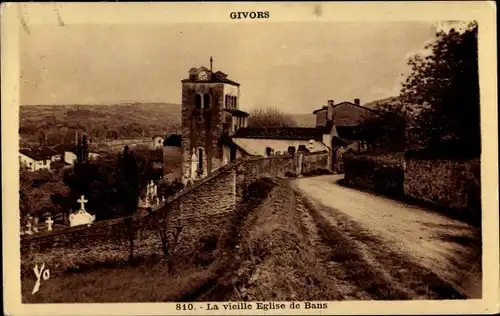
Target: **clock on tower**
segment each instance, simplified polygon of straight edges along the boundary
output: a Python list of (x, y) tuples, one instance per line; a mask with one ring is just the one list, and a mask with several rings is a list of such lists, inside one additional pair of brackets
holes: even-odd
[(199, 71), (198, 78), (200, 80), (206, 80), (208, 79), (208, 75), (207, 72), (203, 71), (201, 71), (200, 73)]

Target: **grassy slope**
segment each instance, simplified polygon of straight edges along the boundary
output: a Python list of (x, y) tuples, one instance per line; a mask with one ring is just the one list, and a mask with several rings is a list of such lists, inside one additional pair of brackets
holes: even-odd
[(333, 226), (330, 221), (339, 215), (333, 210), (327, 209), (297, 194), (285, 181), (273, 184), (265, 180), (251, 190), (251, 197), (242, 208), (235, 212), (234, 233), (221, 243), (211, 257), (216, 259), (207, 265), (177, 266), (173, 257), (174, 268), (170, 270), (166, 259), (105, 268), (98, 268), (82, 273), (69, 272), (65, 274), (52, 276), (49, 280), (43, 281), (40, 292), (32, 296), (30, 292), (35, 282), (34, 276), (22, 278), (23, 303), (112, 302), (218, 301), (237, 300), (253, 301), (280, 300), (316, 300), (425, 299), (462, 298), (453, 288), (430, 271), (411, 263), (404, 257), (388, 249), (386, 245), (358, 227), (347, 218), (337, 218)]

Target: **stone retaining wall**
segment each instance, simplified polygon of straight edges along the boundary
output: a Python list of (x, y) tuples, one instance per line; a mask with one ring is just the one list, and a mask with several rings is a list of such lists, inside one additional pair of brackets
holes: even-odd
[[(275, 178), (284, 177), (288, 173), (295, 174), (298, 169), (299, 155), (294, 156), (256, 157), (237, 160), (219, 169), (209, 176), (199, 181), (170, 197), (161, 205), (148, 212), (139, 213), (130, 217), (97, 222), (89, 226), (78, 226), (21, 237), (21, 259), (22, 271), (30, 273), (35, 265), (44, 263), (53, 271), (76, 269), (99, 263), (126, 261), (130, 253), (130, 237), (133, 236), (133, 257), (144, 257), (163, 254), (161, 237), (162, 232), (169, 242), (169, 253), (180, 260), (191, 260), (200, 247), (204, 247), (203, 242), (212, 239), (217, 241), (231, 229), (232, 216), (238, 205), (248, 193), (247, 189), (250, 184), (261, 178)], [(324, 152), (320, 154), (304, 156), (303, 164), (308, 171), (316, 168), (322, 170), (328, 168)], [(173, 241), (177, 236), (177, 242)]]

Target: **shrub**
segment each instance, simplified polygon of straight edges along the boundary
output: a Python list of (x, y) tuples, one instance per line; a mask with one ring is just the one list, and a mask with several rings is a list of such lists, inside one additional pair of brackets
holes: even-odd
[(393, 155), (374, 156), (362, 155), (350, 155), (344, 157), (345, 184), (369, 190), (379, 193), (394, 196), (402, 196), (404, 193), (404, 172), (402, 162), (399, 154)]

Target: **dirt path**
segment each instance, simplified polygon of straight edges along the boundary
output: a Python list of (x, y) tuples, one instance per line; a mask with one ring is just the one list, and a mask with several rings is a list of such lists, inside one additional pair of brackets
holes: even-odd
[[(338, 243), (339, 238), (344, 238), (344, 242), (356, 251), (351, 251), (350, 256), (359, 256), (359, 261), (369, 264), (374, 275), (366, 275), (364, 279), (377, 278), (380, 282), (393, 285), (393, 293), (369, 293), (373, 296), (401, 298), (481, 298), (481, 249), (480, 230), (462, 222), (413, 206), (382, 197), (344, 187), (335, 183), (342, 177), (335, 175), (302, 178), (292, 181), (292, 187), (298, 192), (300, 197), (311, 211), (324, 240)], [(362, 282), (356, 279), (363, 278), (359, 275), (352, 278), (352, 282)]]

